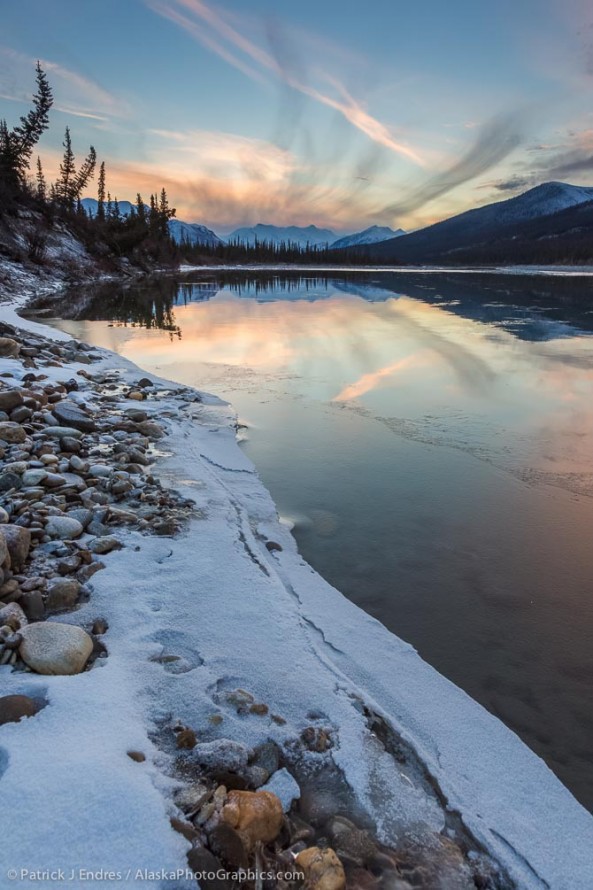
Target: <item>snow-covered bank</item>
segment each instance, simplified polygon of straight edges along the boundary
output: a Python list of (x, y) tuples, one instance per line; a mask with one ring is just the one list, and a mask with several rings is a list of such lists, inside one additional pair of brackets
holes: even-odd
[(536, 266), (520, 265), (512, 266), (466, 267), (444, 266), (396, 266), (374, 265), (344, 266), (280, 264), (222, 264), (203, 266), (196, 266), (184, 264), (179, 267), (181, 273), (195, 272), (236, 271), (256, 272), (269, 271), (301, 273), (348, 273), (359, 274), (379, 272), (426, 275), (436, 274), (501, 275), (520, 275), (554, 277), (593, 277), (593, 265), (573, 266)]
[[(157, 540), (130, 533), (125, 550), (111, 557), (107, 570), (97, 576), (92, 600), (76, 614), (80, 622), (102, 613), (109, 619), (108, 660), (78, 677), (17, 677), (2, 668), (2, 684), (43, 687), (50, 704), (33, 720), (2, 729), (0, 744), (8, 754), (3, 786), (10, 821), (5, 832), (6, 848), (16, 853), (20, 868), (182, 868), (185, 844), (168, 828), (166, 802), (154, 789), (168, 786), (160, 768), (168, 759), (146, 741), (146, 730), (173, 716), (201, 730), (215, 710), (224, 716), (219, 735), (255, 743), (264, 733), (280, 742), (293, 739), (315, 718), (332, 727), (338, 742), (332, 752), (360, 801), (374, 817), (386, 842), (418, 821), (439, 832), (446, 822), (440, 800), (410, 757), (404, 766), (388, 752), (403, 742), (419, 755), (453, 811), (458, 810), (474, 836), (491, 850), (521, 887), (586, 888), (593, 872), (593, 821), (536, 757), (509, 731), (420, 660), (416, 653), (334, 591), (301, 560), (287, 531), (278, 522), (273, 503), (235, 441), (232, 410), (212, 398), (201, 404), (172, 400), (153, 405), (154, 412), (172, 411), (166, 457), (157, 470), (167, 482), (195, 500), (199, 511), (186, 533), (173, 540)], [(220, 706), (221, 694), (237, 687), (246, 688), (288, 722), (281, 726), (265, 716), (241, 716)], [(185, 659), (185, 673), (168, 673), (163, 664), (149, 659), (162, 650)], [(106, 354), (103, 367), (121, 367), (123, 379), (136, 380), (139, 369)], [(138, 765), (125, 756), (130, 747), (146, 752), (149, 761)], [(53, 380), (69, 376), (75, 368), (47, 369)], [(372, 714), (380, 716), (388, 730), (374, 736)]]

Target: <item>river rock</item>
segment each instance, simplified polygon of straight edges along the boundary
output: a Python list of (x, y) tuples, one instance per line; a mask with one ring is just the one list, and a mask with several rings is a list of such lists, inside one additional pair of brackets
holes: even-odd
[(239, 772), (247, 765), (251, 751), (246, 745), (229, 739), (220, 739), (215, 741), (200, 743), (193, 750), (193, 757), (202, 765), (228, 771)]
[(50, 583), (47, 592), (47, 608), (51, 611), (57, 611), (72, 608), (76, 603), (79, 597), (81, 585), (76, 579), (59, 578)]
[(57, 538), (63, 540), (78, 538), (83, 532), (83, 525), (76, 519), (68, 516), (61, 515), (57, 516), (50, 516), (46, 526), (46, 533), (52, 538)]
[(18, 407), (22, 406), (23, 402), (23, 395), (19, 390), (13, 389), (0, 390), (0, 410), (9, 413)]
[(47, 675), (70, 675), (80, 673), (84, 668), (93, 650), (93, 640), (81, 627), (48, 621), (29, 624), (20, 630), (23, 639), (19, 649), (20, 658), (35, 672)]
[(22, 486), (22, 482), (21, 478), (18, 474), (11, 472), (3, 472), (0, 476), (0, 491), (9, 491), (12, 489), (20, 489)]
[(283, 823), (283, 814), (281, 802), (275, 794), (265, 791), (258, 791), (254, 792), (234, 790), (229, 792), (226, 803), (222, 811), (222, 820), (236, 830), (248, 850), (252, 849), (257, 842), (268, 843), (275, 839), (279, 833)]
[(306, 886), (312, 890), (343, 890), (346, 884), (346, 879), (343, 866), (335, 852), (330, 848), (310, 847), (300, 852), (296, 857), (295, 864), (304, 873)]
[(76, 404), (69, 400), (63, 400), (53, 405), (53, 413), (60, 423), (62, 423), (66, 426), (72, 427), (83, 432), (92, 432), (96, 430), (96, 425), (93, 419), (87, 414)]
[(25, 486), (36, 486), (42, 483), (48, 475), (47, 469), (28, 469), (23, 473), (21, 482)]
[(39, 589), (24, 592), (18, 603), (23, 609), (28, 620), (32, 622), (41, 621), (45, 618), (45, 606), (41, 591)]
[(14, 339), (7, 337), (0, 337), (0, 357), (17, 357), (20, 351), (20, 344)]
[(76, 428), (56, 425), (50, 425), (45, 427), (43, 431), (45, 435), (61, 439), (72, 439), (76, 440), (82, 437), (83, 433)]
[(40, 709), (40, 704), (33, 699), (25, 695), (8, 695), (0, 697), (0, 725), (13, 722), (18, 722), (24, 717), (30, 717), (35, 715)]
[(28, 623), (25, 613), (17, 603), (12, 602), (0, 608), (0, 626), (8, 625), (14, 630), (20, 630), (25, 627)]
[(0, 527), (0, 538), (4, 538), (11, 560), (11, 567), (15, 572), (19, 572), (24, 566), (30, 551), (31, 541), (31, 534), (29, 529), (17, 525), (7, 524)]
[(89, 548), (93, 553), (101, 555), (108, 553), (116, 549), (121, 549), (122, 544), (114, 535), (105, 535), (107, 536), (98, 537), (92, 540), (89, 544)]
[(21, 425), (10, 421), (5, 421), (0, 423), (0, 439), (1, 439), (10, 444), (20, 444), (26, 441), (26, 433)]

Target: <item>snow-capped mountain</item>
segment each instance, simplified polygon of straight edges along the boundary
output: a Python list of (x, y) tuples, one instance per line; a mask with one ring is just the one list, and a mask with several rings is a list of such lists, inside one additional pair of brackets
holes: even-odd
[(211, 230), (205, 226), (197, 223), (189, 223), (175, 219), (171, 219), (168, 224), (170, 234), (176, 243), (195, 244), (202, 244), (210, 246), (217, 246), (223, 243), (221, 239)]
[[(188, 223), (174, 218), (169, 221), (168, 225), (171, 236), (176, 243), (197, 244), (202, 244), (210, 246), (217, 246), (223, 242), (211, 229), (197, 223)], [(82, 204), (87, 214), (93, 217), (97, 214), (98, 201), (93, 198), (83, 198)], [(135, 205), (128, 201), (123, 200), (118, 202), (119, 211), (122, 216), (129, 216), (131, 212), (135, 211)], [(148, 213), (149, 207), (144, 205)]]
[(332, 248), (340, 249), (349, 247), (367, 245), (381, 242), (405, 235), (405, 231), (401, 229), (394, 230), (386, 226), (380, 226), (374, 225), (362, 231), (351, 234), (340, 238), (331, 245)]
[(335, 233), (328, 229), (321, 229), (314, 225), (303, 227), (294, 226), (280, 227), (274, 225), (258, 224), (251, 227), (245, 227), (236, 229), (227, 236), (227, 242), (238, 241), (245, 244), (254, 244), (256, 240), (260, 242), (270, 242), (274, 243), (289, 242), (296, 243), (304, 247), (308, 246), (318, 246), (323, 247), (332, 244), (336, 239)]
[(593, 189), (559, 182), (548, 182), (535, 187), (518, 196), (468, 211), (407, 235), (371, 246), (371, 253), (374, 261), (421, 262), (434, 261), (454, 254), (458, 251), (505, 237), (515, 227), (533, 220), (546, 218), (593, 200)]

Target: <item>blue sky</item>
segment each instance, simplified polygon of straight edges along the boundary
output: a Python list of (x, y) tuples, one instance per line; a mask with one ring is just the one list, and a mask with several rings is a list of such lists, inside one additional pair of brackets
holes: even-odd
[(166, 186), (181, 218), (201, 221), (220, 230), (260, 221), (330, 226), (341, 232), (376, 223), (412, 228), (482, 203), (503, 198), (550, 178), (593, 185), (593, 13), (585, 0), (502, 0), (496, 2), (370, 0), (366, 3), (304, 0), (298, 4), (274, 0), (229, 0), (225, 3), (186, 0), (3, 0), (0, 45), (0, 115), (15, 122), (33, 86), (33, 62), (40, 57), (54, 87), (56, 102), (50, 131), (43, 137), (40, 154), (49, 174), (57, 167), (64, 126), (70, 125), (75, 146), (82, 156), (91, 142), (107, 165), (109, 190), (123, 199)]

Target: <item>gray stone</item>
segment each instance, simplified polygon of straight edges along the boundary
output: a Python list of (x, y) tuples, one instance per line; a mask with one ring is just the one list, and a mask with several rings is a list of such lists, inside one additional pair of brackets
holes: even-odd
[(0, 609), (0, 626), (8, 625), (14, 630), (20, 630), (29, 623), (23, 610), (18, 604), (13, 602), (3, 606)]
[(16, 408), (23, 405), (23, 395), (18, 389), (4, 389), (0, 391), (0, 411), (9, 413)]
[(29, 469), (24, 472), (22, 478), (22, 484), (25, 486), (36, 486), (43, 482), (49, 474), (46, 469)]
[(76, 404), (69, 400), (63, 400), (53, 405), (53, 412), (60, 423), (74, 428), (83, 432), (92, 432), (96, 430), (96, 425), (93, 419), (87, 414)]
[(82, 437), (83, 433), (78, 429), (71, 427), (55, 425), (50, 425), (45, 427), (43, 431), (45, 435), (62, 439), (67, 438), (78, 439)]
[(107, 535), (108, 536), (99, 537), (92, 540), (89, 544), (89, 549), (94, 553), (99, 555), (108, 553), (115, 549), (120, 549), (123, 545), (115, 536)]
[(37, 621), (42, 621), (45, 616), (45, 607), (42, 595), (40, 590), (33, 590), (24, 593), (18, 603), (22, 608), (28, 620), (32, 622)]
[(22, 481), (20, 476), (14, 473), (5, 472), (0, 475), (0, 491), (8, 491), (12, 489), (20, 489), (22, 486)]
[(51, 516), (48, 521), (46, 527), (46, 533), (52, 538), (58, 538), (63, 540), (77, 538), (84, 532), (83, 526), (78, 520), (67, 516), (63, 515), (61, 516)]
[(84, 668), (93, 650), (93, 640), (81, 627), (53, 622), (37, 622), (22, 628), (20, 632), (23, 638), (19, 651), (20, 657), (35, 672), (46, 675), (70, 675), (80, 673)]

